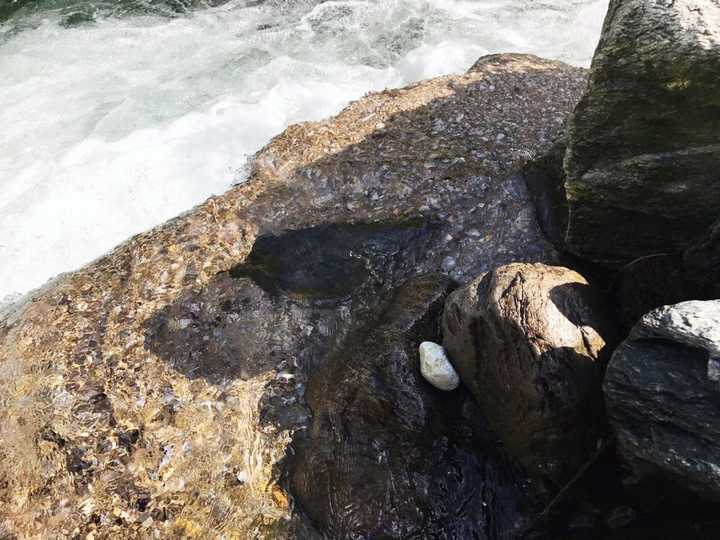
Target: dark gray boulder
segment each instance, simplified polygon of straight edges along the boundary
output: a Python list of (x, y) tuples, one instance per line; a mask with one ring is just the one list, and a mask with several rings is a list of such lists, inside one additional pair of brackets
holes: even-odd
[[(474, 442), (478, 417), (466, 392), (441, 393), (421, 378), (416, 339), (438, 339), (421, 331), (426, 307), (439, 304), (440, 293), (397, 288), (418, 275), (443, 271), (460, 281), (510, 261), (557, 261), (557, 252), (541, 236), (525, 186), (513, 173), (530, 157), (545, 151), (583, 91), (585, 70), (522, 55), (501, 55), (482, 58), (469, 72), (363, 97), (330, 120), (293, 125), (254, 156), (248, 181), (159, 227), (133, 238), (86, 268), (62, 277), (0, 315), (0, 522), (16, 537), (196, 537), (221, 533), (227, 538), (404, 538), (501, 538), (515, 531), (510, 510), (522, 484), (522, 474), (496, 460), (487, 440)], [(334, 451), (358, 457), (357, 467), (333, 470)], [(331, 492), (322, 491), (327, 478), (337, 482)], [(292, 450), (306, 457), (294, 464)], [(383, 486), (396, 486), (387, 497)]]
[(604, 389), (610, 422), (617, 433), (619, 453), (632, 471), (637, 482), (664, 480), (707, 499), (720, 501), (720, 300), (702, 302), (692, 301), (659, 308), (645, 315), (613, 355), (607, 370)]
[(694, 282), (698, 283), (706, 289), (707, 293), (715, 297), (720, 297), (720, 219), (710, 227), (707, 233), (687, 250), (684, 255), (684, 261), (686, 270), (689, 276)]
[(668, 252), (682, 252), (718, 217), (720, 205), (720, 12), (719, 0), (612, 0), (592, 67), (588, 89), (578, 105), (569, 126), (569, 142), (565, 158), (566, 188), (569, 215), (565, 242), (569, 251), (597, 262), (622, 263), (647, 255)]
[(476, 398), (491, 427), (500, 437), (509, 452), (535, 474), (562, 481), (572, 475), (595, 446), (598, 436), (597, 406), (601, 400), (600, 389), (602, 374), (601, 361), (610, 335), (595, 294), (584, 278), (572, 270), (540, 264), (511, 264), (482, 275), (449, 297), (443, 315), (443, 343), (463, 381)]

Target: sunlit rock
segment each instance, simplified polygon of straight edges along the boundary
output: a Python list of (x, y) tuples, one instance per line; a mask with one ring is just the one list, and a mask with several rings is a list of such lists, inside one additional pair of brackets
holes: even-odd
[(600, 390), (606, 344), (612, 340), (612, 330), (604, 318), (604, 308), (597, 293), (580, 274), (566, 268), (535, 264), (510, 264), (481, 275), (449, 297), (443, 315), (443, 342), (464, 384), (471, 390), (491, 426), (498, 434), (509, 451), (536, 474), (560, 481), (568, 479), (595, 448), (599, 432), (602, 397)]
[(585, 258), (608, 263), (627, 263), (641, 256), (683, 251), (717, 219), (720, 205), (720, 185), (717, 172), (720, 167), (720, 5), (717, 0), (612, 0), (592, 67), (588, 89), (578, 105), (569, 125), (569, 142), (565, 157), (566, 189), (569, 213), (565, 242), (569, 250)]

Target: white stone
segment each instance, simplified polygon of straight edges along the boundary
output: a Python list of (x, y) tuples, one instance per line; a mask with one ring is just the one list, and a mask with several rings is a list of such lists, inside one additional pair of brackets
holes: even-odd
[(454, 390), (458, 387), (460, 380), (458, 375), (448, 358), (443, 347), (436, 343), (427, 341), (420, 344), (419, 349), (421, 375), (431, 384), (435, 387), (441, 390), (448, 391)]

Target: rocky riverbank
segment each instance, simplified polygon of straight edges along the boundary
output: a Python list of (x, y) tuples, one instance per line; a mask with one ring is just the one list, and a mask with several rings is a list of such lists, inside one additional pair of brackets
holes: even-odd
[[(527, 56), (506, 55), (481, 59), (466, 75), (431, 80), (406, 89), (371, 94), (328, 121), (293, 126), (256, 155), (250, 180), (159, 228), (134, 238), (83, 270), (63, 277), (4, 316), (1, 328), (2, 513), (9, 529), (19, 535), (154, 534), (250, 536), (289, 529), (291, 513), (303, 509), (326, 531), (439, 534), (444, 530), (506, 531), (516, 527), (517, 512), (508, 505), (522, 496), (521, 475), (503, 456), (474, 455), (469, 441), (480, 436), (457, 416), (473, 403), (459, 396), (448, 403), (422, 380), (416, 368), (418, 339), (437, 339), (442, 292), (480, 272), (511, 261), (557, 262), (558, 254), (536, 226), (533, 206), (517, 171), (521, 164), (544, 151), (557, 136), (586, 84), (584, 70)], [(304, 456), (285, 484), (279, 462), (291, 454)], [(499, 451), (494, 440), (484, 443), (495, 455)], [(417, 278), (432, 272), (449, 276)]]
[[(672, 125), (700, 105), (708, 116), (719, 112), (715, 98), (700, 102), (713, 78), (692, 79), (695, 53), (715, 59), (719, 5), (679, 0), (664, 8), (648, 0), (613, 1), (590, 78), (584, 70), (526, 55), (496, 55), (482, 58), (465, 74), (366, 96), (327, 121), (291, 126), (255, 156), (249, 180), (158, 228), (131, 239), (104, 258), (33, 293), (0, 315), (0, 537), (106, 538), (478, 538), (657, 538), (658, 530), (678, 531), (674, 538), (712, 535), (720, 484), (713, 473), (720, 465), (718, 324), (716, 249), (713, 202), (718, 192), (712, 124), (697, 143), (641, 137), (648, 113), (625, 113), (630, 93), (670, 84), (658, 74), (609, 73), (620, 44), (648, 39), (643, 24), (664, 14), (668, 26), (651, 31), (682, 36), (686, 85), (674, 86), (662, 125)], [(444, 391), (428, 383), (421, 372), (418, 347), (425, 341), (443, 344), (462, 381)], [(643, 47), (628, 53), (638, 66), (664, 65), (669, 48)], [(650, 203), (619, 211), (617, 200), (627, 185), (632, 193), (651, 192)], [(674, 228), (704, 191), (706, 196), (691, 226)], [(617, 148), (595, 140), (611, 123)], [(673, 234), (650, 234), (654, 213)], [(681, 174), (687, 165), (692, 174), (665, 185), (668, 169)], [(608, 90), (608, 80), (623, 79), (622, 91)], [(649, 165), (621, 175), (632, 161)]]

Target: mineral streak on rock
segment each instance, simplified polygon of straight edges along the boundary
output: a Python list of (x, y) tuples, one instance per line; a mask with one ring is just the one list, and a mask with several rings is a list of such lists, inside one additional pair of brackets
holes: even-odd
[[(327, 121), (291, 126), (256, 155), (248, 181), (155, 229), (135, 237), (83, 269), (64, 276), (7, 310), (0, 320), (0, 520), (13, 535), (67, 538), (91, 534), (126, 538), (210, 535), (241, 539), (266, 535), (312, 537), (304, 522), (291, 519), (294, 497), (278, 484), (283, 459), (294, 433), (307, 427), (311, 419), (304, 397), (304, 387), (354, 330), (371, 324), (398, 285), (419, 272), (439, 271), (446, 257), (454, 257), (451, 276), (459, 281), (513, 260), (555, 262), (556, 254), (540, 233), (523, 183), (508, 173), (551, 144), (586, 84), (583, 70), (529, 56), (506, 55), (483, 58), (464, 75), (438, 78), (403, 89), (370, 94)], [(303, 260), (314, 248), (323, 249), (333, 267)], [(330, 239), (330, 247), (320, 247), (321, 239)]]

